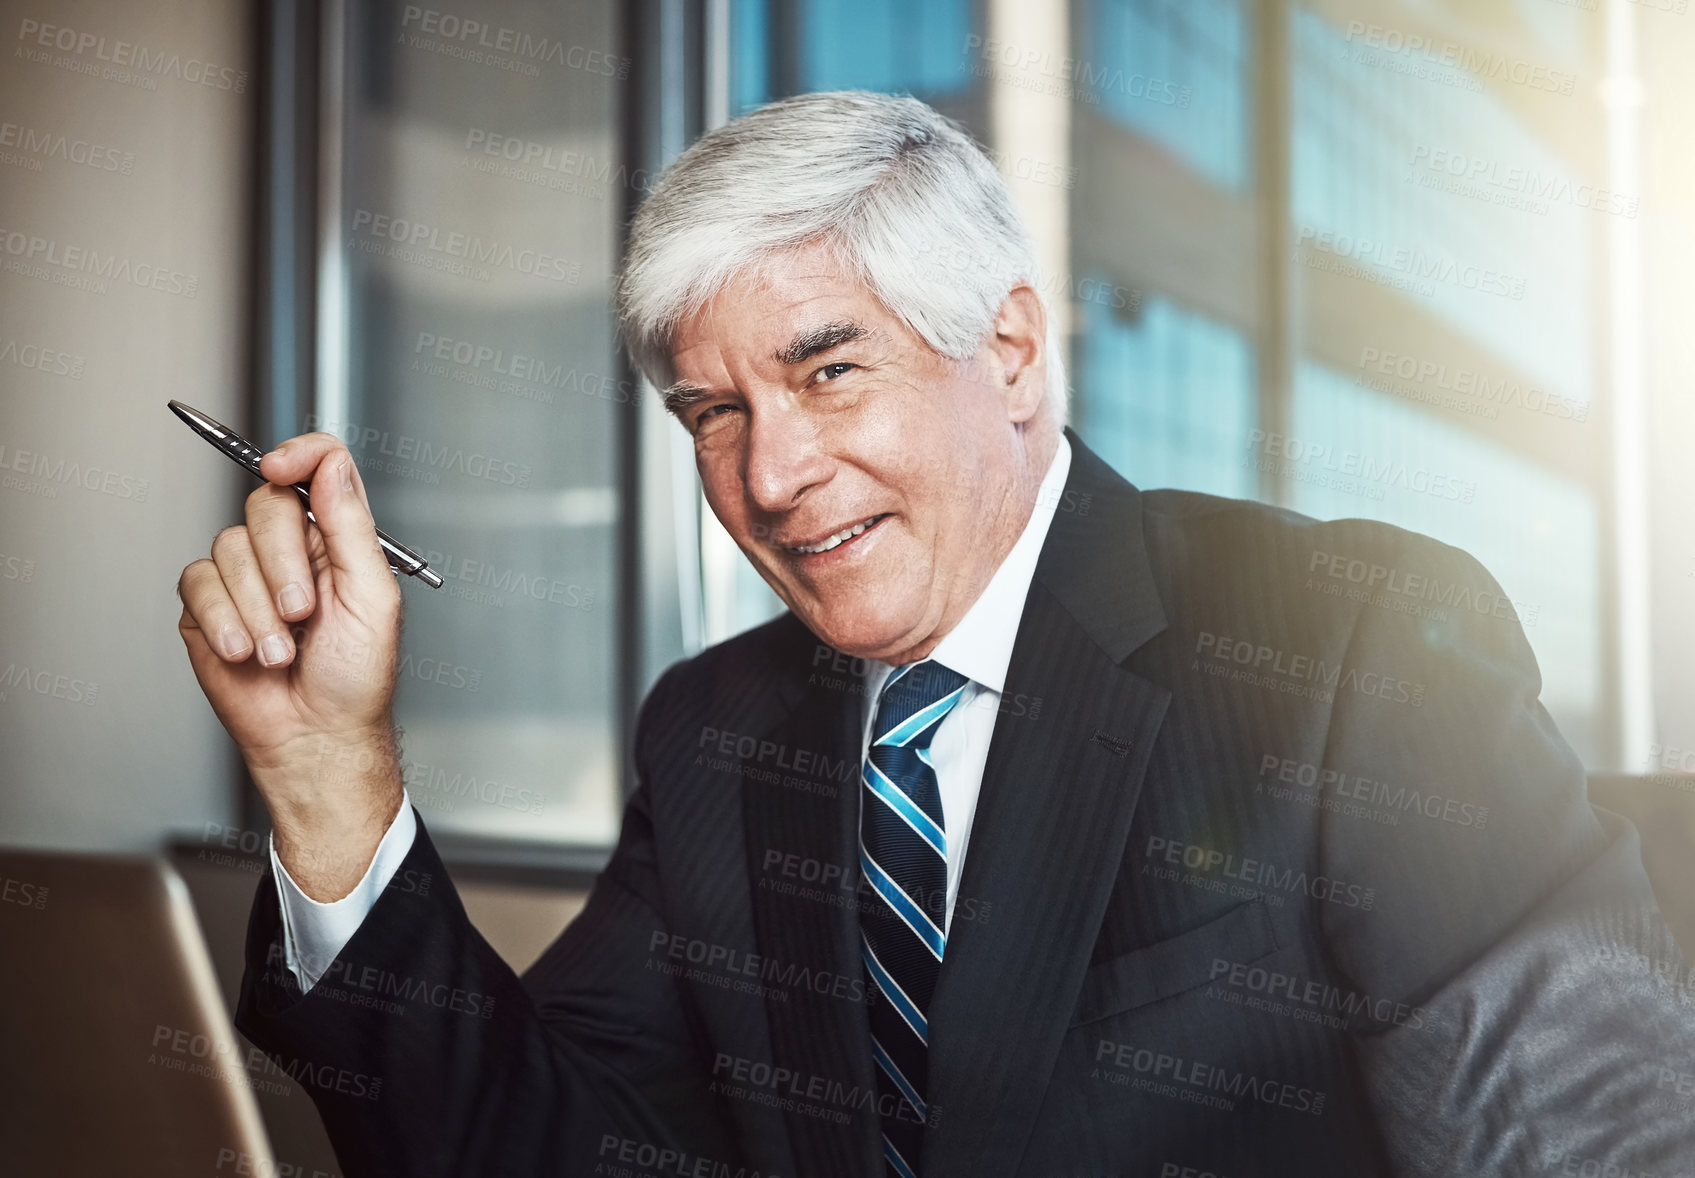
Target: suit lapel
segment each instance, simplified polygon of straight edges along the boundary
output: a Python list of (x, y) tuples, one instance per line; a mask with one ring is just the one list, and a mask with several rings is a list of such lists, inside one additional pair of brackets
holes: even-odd
[(797, 622), (798, 646), (786, 693), (792, 708), (765, 736), (780, 752), (766, 754), (759, 768), (770, 770), (775, 759), (807, 765), (804, 771), (782, 770), (783, 784), (751, 771), (744, 775), (744, 820), (756, 934), (771, 972), (791, 979), (807, 969), (814, 984), (791, 984), (765, 1002), (776, 1059), (767, 1062), (794, 1075), (775, 1094), (828, 1112), (786, 1114), (799, 1174), (848, 1177), (882, 1172), (881, 1151), (859, 949), (858, 919), (853, 900), (857, 868), (859, 749), (862, 736), (857, 676), (804, 671), (817, 640)]
[(1066, 497), (1053, 519), (1021, 620), (981, 788), (945, 958), (932, 1006), (929, 1094), (934, 1113), (920, 1171), (927, 1177), (1009, 1175), (1018, 1169), (1097, 939), (1151, 753), (1171, 693), (1119, 665), (1165, 624), (1143, 542), (1140, 495), (1067, 431), (1074, 452)]

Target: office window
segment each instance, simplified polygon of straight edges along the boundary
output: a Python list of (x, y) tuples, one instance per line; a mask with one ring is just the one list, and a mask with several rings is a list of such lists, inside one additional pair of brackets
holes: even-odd
[[(852, 89), (913, 93), (932, 101), (967, 91), (973, 84), (967, 38), (973, 31), (973, 4), (966, 0), (799, 0), (788, 7), (774, 10), (773, 0), (734, 0), (732, 15), (732, 116), (777, 97), (771, 52), (792, 54), (795, 93)], [(793, 46), (775, 46), (773, 20), (793, 21), (784, 29)]]
[(1546, 386), (1582, 402), (1590, 401), (1594, 343), (1585, 293), (1593, 288), (1595, 212), (1581, 205), (1587, 188), (1551, 145), (1543, 143), (1525, 120), (1470, 73), (1365, 47), (1312, 11), (1295, 10), (1294, 47), (1292, 207), (1298, 240), (1327, 264), (1354, 264), (1397, 291), (1414, 307), (1437, 316), (1456, 332), (1472, 336)]
[(1225, 189), (1244, 189), (1250, 178), (1246, 16), (1242, 0), (1083, 0), (1085, 39), (1073, 55), (1077, 60), (1075, 83), (1082, 103), (1100, 109), (1112, 119), (1159, 143), (1211, 182)]
[(617, 744), (618, 622), (623, 596), (618, 578), (618, 416), (631, 391), (618, 383), (609, 297), (629, 184), (617, 131), (630, 83), (613, 1), (550, 10), (516, 2), (484, 5), (478, 18), (523, 33), (522, 50), (466, 55), (453, 41), (422, 34), (400, 4), (352, 6), (347, 23), (339, 198), (344, 340), (322, 340), (331, 363), (312, 424), (348, 440), (383, 528), (426, 555), (447, 582), (438, 592), (410, 584), (396, 715), (403, 727), (408, 791), (434, 831), (532, 843), (607, 845), (616, 833), (622, 756)]
[(1154, 295), (1131, 321), (1097, 302), (1082, 302), (1081, 371), (1074, 380), (1073, 420), (1081, 439), (1128, 479), (1142, 488), (1175, 487), (1231, 497), (1252, 497), (1258, 476), (1243, 459), (1248, 436), (1256, 421), (1253, 357), (1247, 341), (1237, 332)]
[(1281, 449), (1279, 469), (1288, 486), (1287, 502), (1298, 511), (1323, 519), (1358, 517), (1380, 520), (1432, 536), (1471, 553), (1493, 574), (1521, 618), (1544, 678), (1542, 699), (1568, 740), (1585, 760), (1593, 760), (1600, 703), (1601, 657), (1597, 624), (1600, 607), (1598, 519), (1588, 488), (1413, 406), (1379, 394), (1334, 371), (1308, 363), (1298, 371), (1289, 438), (1299, 446)]

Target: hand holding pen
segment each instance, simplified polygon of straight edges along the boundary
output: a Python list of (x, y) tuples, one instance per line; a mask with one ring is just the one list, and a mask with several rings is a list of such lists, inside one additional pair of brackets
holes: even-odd
[[(176, 586), (184, 607), (178, 625), (197, 679), (221, 722), (235, 741), (272, 815), (276, 849), (291, 877), (315, 900), (338, 900), (358, 881), (404, 797), (391, 711), (398, 660), (402, 594), (372, 517), (360, 475), (344, 442), (329, 433), (310, 433), (289, 439), (256, 461), (264, 482), (245, 501), (245, 522), (221, 530), (212, 543), (210, 556), (186, 565)], [(309, 506), (294, 485), (308, 488)]]

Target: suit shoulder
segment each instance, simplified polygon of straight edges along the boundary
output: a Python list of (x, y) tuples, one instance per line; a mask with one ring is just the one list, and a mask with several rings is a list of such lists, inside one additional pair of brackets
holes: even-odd
[(1361, 572), (1370, 580), (1373, 566), (1394, 558), (1412, 566), (1406, 573), (1463, 575), (1469, 580), (1485, 579), (1493, 587), (1493, 579), (1477, 559), (1464, 550), (1424, 534), (1386, 522), (1354, 517), (1320, 520), (1293, 510), (1254, 501), (1174, 489), (1143, 491), (1144, 527), (1156, 559), (1161, 555), (1215, 560), (1240, 559), (1262, 561), (1269, 555), (1306, 560), (1314, 571), (1340, 563), (1343, 571)]
[(721, 727), (735, 722), (737, 716), (761, 714), (778, 695), (780, 674), (807, 659), (807, 650), (818, 642), (791, 612), (785, 613), (671, 665), (659, 677), (643, 702), (639, 726), (673, 726), (679, 722), (721, 720)]

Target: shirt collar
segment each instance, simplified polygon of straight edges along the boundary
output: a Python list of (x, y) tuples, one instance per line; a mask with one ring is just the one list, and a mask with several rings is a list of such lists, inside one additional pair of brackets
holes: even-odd
[[(1040, 553), (1063, 491), (1070, 466), (1071, 450), (1068, 440), (1062, 435), (1039, 489), (1032, 513), (1019, 537), (978, 598), (952, 630), (946, 634), (928, 657), (996, 692), (1003, 692), (1018, 627)], [(872, 708), (893, 666), (877, 659), (866, 659), (866, 708)]]

